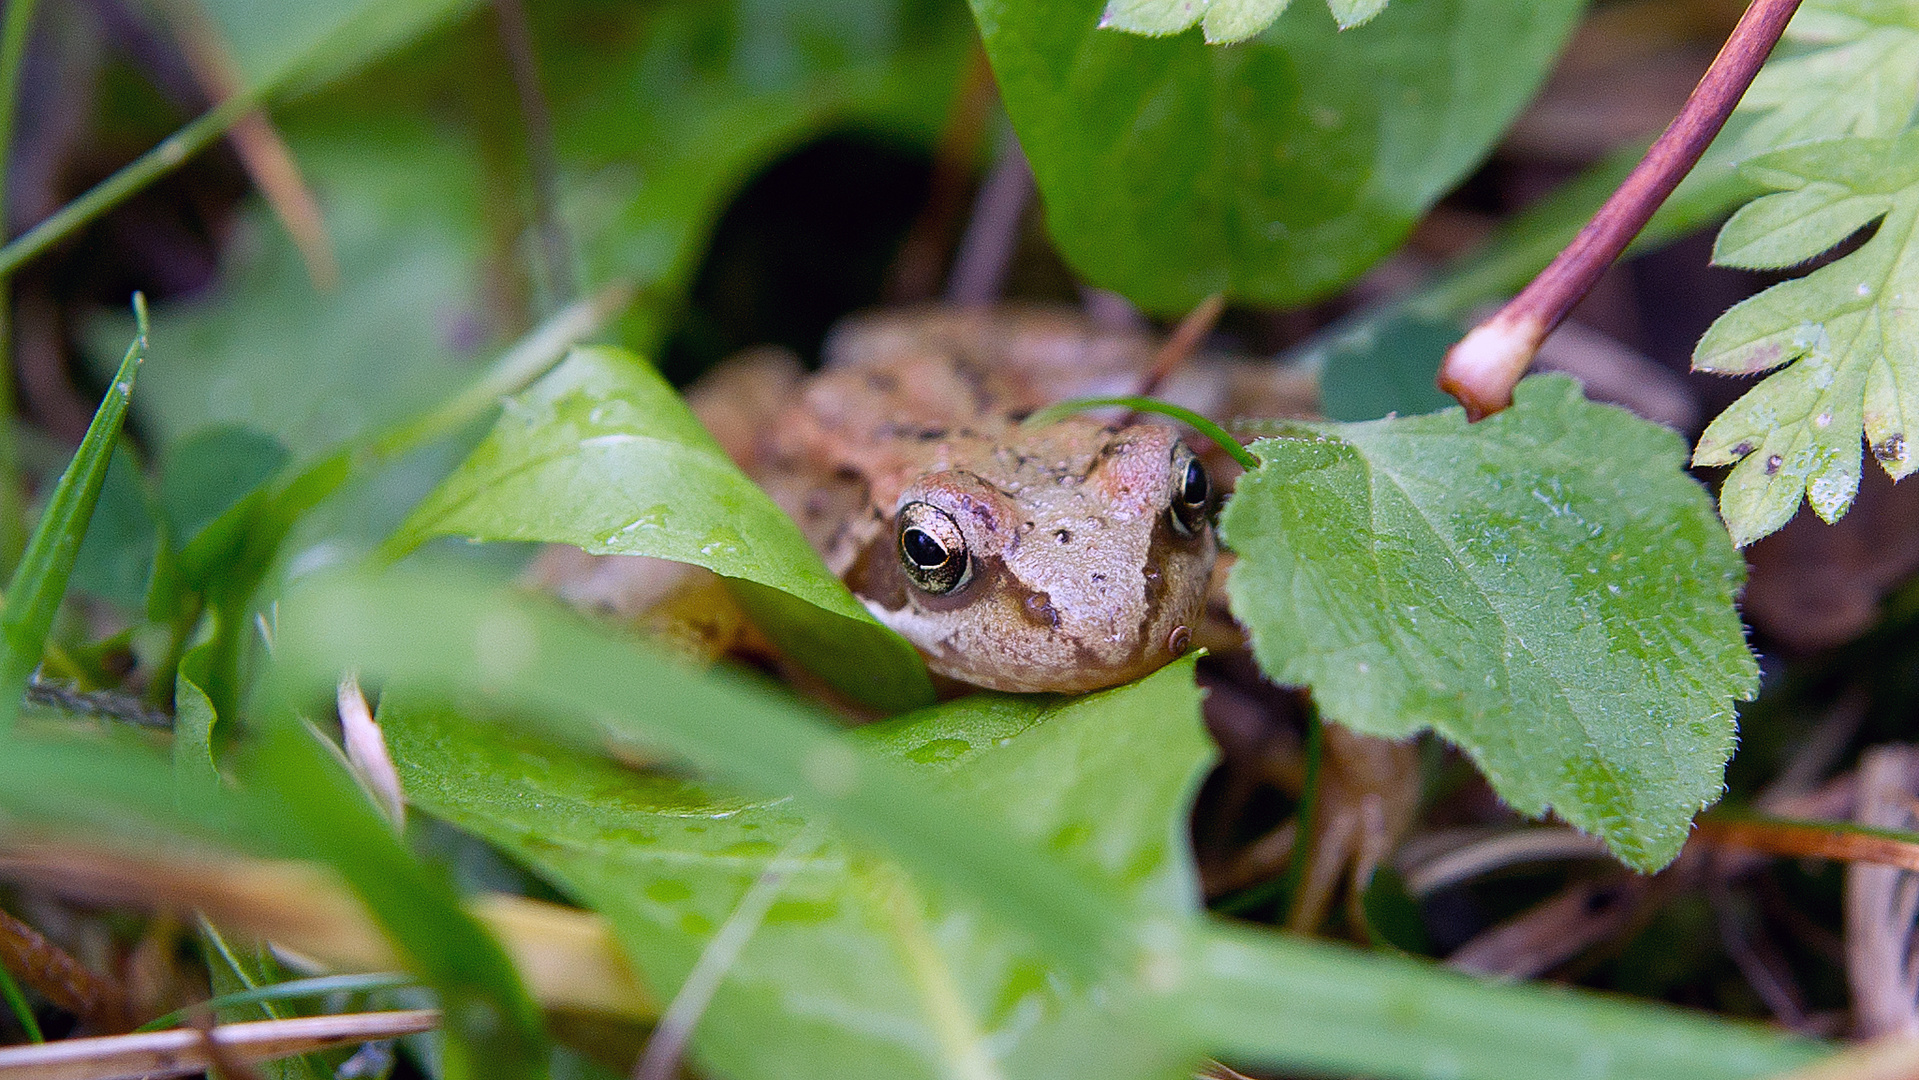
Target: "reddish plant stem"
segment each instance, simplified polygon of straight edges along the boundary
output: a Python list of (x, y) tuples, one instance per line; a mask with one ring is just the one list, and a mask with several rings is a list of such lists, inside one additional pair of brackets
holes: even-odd
[(559, 216), (559, 162), (551, 111), (542, 86), (527, 11), (522, 0), (493, 0), (499, 32), (519, 101), (533, 186), (533, 222), (543, 254), (551, 308), (556, 309), (575, 300), (571, 246)]
[(1510, 406), (1513, 388), (1529, 367), (1541, 343), (1589, 291), (1692, 168), (1715, 137), (1783, 33), (1801, 0), (1754, 0), (1679, 113), (1624, 182), (1571, 243), (1507, 305), (1468, 334), (1448, 352), (1438, 378), (1438, 386), (1461, 402), (1471, 419), (1478, 420)]
[(1226, 306), (1223, 295), (1216, 293), (1201, 301), (1177, 326), (1155, 355), (1149, 371), (1143, 375), (1135, 396), (1148, 397), (1154, 395), (1164, 381), (1196, 351), (1204, 338), (1214, 328)]
[(0, 911), (0, 962), (58, 1007), (84, 1019), (101, 1019), (110, 1027), (118, 1027), (124, 1015), (124, 1001), (118, 988), (95, 974), (31, 927), (4, 911)]

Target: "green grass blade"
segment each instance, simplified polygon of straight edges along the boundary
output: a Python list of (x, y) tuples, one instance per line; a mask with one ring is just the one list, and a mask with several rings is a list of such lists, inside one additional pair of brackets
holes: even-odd
[(4, 966), (0, 964), (0, 996), (4, 997), (11, 1011), (31, 1041), (35, 1043), (45, 1043), (45, 1037), (18, 982)]
[(267, 725), (248, 777), (285, 800), (284, 821), (304, 855), (330, 863), (352, 888), (420, 981), (439, 995), (444, 1015), (443, 1076), (448, 1080), (494, 1077), (536, 1078), (544, 1076), (549, 1052), (542, 1018), (503, 947), (465, 909), (449, 876), (412, 855), (346, 772), (301, 725), (288, 719)]
[(848, 834), (888, 851), (913, 873), (966, 890), (1045, 946), (1064, 968), (1091, 975), (1137, 958), (1128, 912), (1076, 871), (1037, 857), (1031, 846), (961, 808), (952, 796), (846, 736), (815, 709), (737, 677), (691, 671), (557, 610), (488, 594), (467, 579), (444, 574), (393, 572), (378, 578), (310, 577), (280, 601), (274, 677), (285, 694), (310, 688), (349, 668), (427, 693), (482, 694), (575, 743), (602, 746), (608, 731), (625, 740), (665, 750), (761, 795), (791, 795)]
[(418, 985), (412, 976), (398, 973), (366, 973), (322, 976), (292, 980), (217, 996), (199, 1004), (171, 1012), (136, 1028), (136, 1032), (158, 1031), (177, 1026), (197, 1011), (210, 1011), (244, 1005), (274, 1003), (342, 993), (360, 993)]
[(136, 372), (147, 351), (147, 319), (144, 298), (136, 292), (134, 306), (139, 329), (80, 446), (55, 489), (6, 592), (6, 606), (0, 610), (0, 733), (10, 728), (19, 709), (31, 673), (38, 663), (103, 483), (115, 443), (127, 411)]
[(1223, 923), (1201, 929), (1185, 953), (1190, 964), (1177, 1007), (1199, 1041), (1225, 1060), (1250, 1066), (1279, 1065), (1289, 1073), (1448, 1077), (1458, 1080), (1563, 1080), (1574, 1075), (1599, 1080), (1741, 1080), (1793, 1070), (1829, 1052), (1822, 1044), (1785, 1033), (1628, 1001), (1483, 980), (1435, 967)]

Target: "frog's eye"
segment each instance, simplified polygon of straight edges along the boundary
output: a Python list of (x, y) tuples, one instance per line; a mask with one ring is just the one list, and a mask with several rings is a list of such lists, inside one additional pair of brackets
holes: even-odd
[(1183, 446), (1175, 452), (1173, 460), (1173, 496), (1170, 514), (1175, 530), (1182, 536), (1191, 537), (1204, 527), (1210, 504), (1211, 491), (1209, 479), (1201, 461)]
[(902, 507), (899, 513), (898, 547), (902, 568), (911, 581), (923, 590), (936, 595), (950, 594), (962, 587), (970, 577), (971, 563), (965, 540), (954, 517), (942, 510), (926, 502), (912, 502)]

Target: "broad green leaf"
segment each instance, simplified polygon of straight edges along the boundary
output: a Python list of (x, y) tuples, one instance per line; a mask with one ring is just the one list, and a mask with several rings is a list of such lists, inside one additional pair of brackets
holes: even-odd
[(1911, 297), (1919, 294), (1919, 133), (1891, 139), (1845, 138), (1805, 144), (1752, 159), (1742, 169), (1781, 192), (1752, 201), (1726, 224), (1715, 247), (1715, 261), (1735, 266), (1782, 268), (1813, 259), (1875, 219), (1878, 229), (1861, 248), (1800, 278), (1783, 282), (1735, 306), (1712, 325), (1694, 352), (1694, 368), (1726, 374), (1753, 374), (1787, 365), (1726, 409), (1703, 433), (1694, 454), (1695, 465), (1735, 465), (1721, 489), (1721, 511), (1737, 543), (1747, 544), (1781, 527), (1797, 510), (1803, 496), (1824, 521), (1835, 521), (1848, 510), (1859, 484), (1862, 433), (1887, 473), (1898, 480), (1919, 467), (1908, 444), (1919, 415), (1919, 323)]
[[(1190, 34), (1151, 39), (1101, 30), (1099, 0), (1032, 3), (1015, 0), (973, 0), (973, 8), (1007, 106), (1044, 196), (1052, 238), (1081, 275), (1154, 311), (1182, 312), (1212, 292), (1263, 305), (1296, 304), (1336, 289), (1397, 245), (1427, 208), (1471, 169), (1537, 87), (1583, 8), (1576, 0), (1474, 0), (1394, 4), (1364, 27), (1345, 33), (1316, 4), (1296, 3), (1256, 40), (1221, 50)], [(1340, 5), (1357, 14), (1368, 5)]]
[(148, 342), (144, 300), (136, 294), (135, 307), (140, 325), (79, 446), (46, 505), (4, 595), (4, 607), (0, 607), (0, 739), (7, 735), (19, 710), (31, 674), (40, 662), (47, 636), (67, 588), (69, 578), (107, 474), (138, 369), (145, 356)]
[(1327, 717), (1361, 732), (1395, 738), (1429, 727), (1469, 752), (1503, 799), (1526, 815), (1548, 811), (1604, 839), (1624, 862), (1654, 870), (1676, 856), (1695, 812), (1718, 797), (1734, 734), (1733, 702), (1756, 691), (1757, 670), (1732, 603), (1744, 566), (1712, 514), (1708, 494), (1682, 471), (1683, 451), (1674, 433), (1614, 408), (1586, 403), (1568, 378), (1535, 376), (1519, 385), (1514, 408), (1471, 427), (1458, 409), (1423, 417), (1345, 424), (1302, 424), (1253, 446), (1264, 467), (1246, 475), (1221, 517), (1223, 535), (1241, 556), (1228, 582), (1234, 613), (1250, 629), (1260, 665), (1278, 681), (1308, 685)]
[(1764, 1026), (1716, 1021), (1689, 1010), (1647, 1008), (1620, 996), (1554, 994), (1551, 987), (1480, 979), (1437, 967), (1224, 922), (1211, 926), (1189, 947), (1194, 969), (1189, 991), (1177, 1005), (1215, 1055), (1246, 1067), (1271, 1066), (1290, 1075), (1360, 1075), (1417, 1078), (1478, 1077), (1518, 1080), (1613, 1077), (1635, 1080), (1728, 1080), (1775, 1076), (1798, 1070), (1830, 1052), (1826, 1046)]
[(1787, 28), (1785, 49), (1768, 61), (1739, 103), (1738, 111), (1755, 116), (1755, 123), (1735, 136), (1731, 154), (1736, 161), (1805, 141), (1847, 136), (1890, 137), (1907, 128), (1919, 98), (1919, 9), (1904, 0), (1807, 0)]
[(560, 367), (510, 402), (494, 430), (459, 469), (424, 501), (395, 538), (402, 551), (433, 535), (572, 544), (595, 554), (645, 555), (689, 563), (798, 598), (805, 606), (756, 603), (765, 630), (802, 662), (857, 699), (896, 711), (931, 700), (930, 680), (912, 646), (879, 624), (825, 566), (790, 518), (735, 466), (662, 378), (635, 355), (609, 347), (578, 349)]
[[(1134, 1047), (1129, 1063), (1227, 1053), (1293, 1070), (1461, 1080), (1737, 1080), (1787, 1071), (1823, 1053), (1820, 1045), (1745, 1026), (1602, 997), (1478, 980), (1417, 963), (1188, 916), (1170, 905), (1192, 903), (1187, 872), (1151, 846), (1157, 834), (1170, 854), (1184, 846), (1184, 810), (1155, 832), (1149, 819), (1181, 771), (1153, 757), (1171, 745), (1190, 770), (1195, 743), (1167, 715), (1190, 717), (1192, 691), (1181, 666), (1134, 686), (1051, 711), (1047, 724), (1030, 728), (1033, 700), (985, 696), (857, 737), (829, 734), (806, 707), (721, 674), (681, 671), (574, 619), (480, 596), (462, 581), (393, 574), (376, 585), (309, 580), (281, 604), (281, 687), (330, 684), (331, 673), (351, 665), (385, 681), (397, 707), (385, 710), (417, 795), (501, 826), (501, 840), (552, 872), (578, 843), (647, 863), (646, 847), (733, 859), (732, 897), (780, 846), (731, 822), (805, 815), (864, 845), (865, 854), (822, 847), (803, 857), (794, 888), (859, 872), (887, 906), (883, 931), (909, 951), (922, 1000), (943, 999), (926, 1023), (954, 1048), (971, 1046), (967, 1002), (1005, 1003), (1030, 1030), (1047, 1031), (1052, 1017), (1017, 1007), (1090, 984), (1147, 991), (1145, 998), (1108, 995), (1090, 1030)], [(741, 799), (579, 760), (560, 745), (526, 741), (538, 729), (600, 752), (609, 737), (663, 747), (760, 795)], [(697, 905), (691, 880), (627, 891), (606, 900), (609, 916), (653, 921), (661, 938), (703, 939), (732, 909)], [(858, 1025), (884, 1053), (879, 1068), (942, 1055), (869, 1013), (824, 1017), (803, 1009), (807, 998), (846, 987), (822, 978), (778, 1005), (820, 1025)], [(997, 925), (1048, 963), (970, 984), (932, 979), (941, 955), (992, 958), (982, 944)], [(777, 937), (850, 915), (811, 903), (819, 893), (792, 892), (758, 933)], [(511, 710), (512, 724), (489, 735), (431, 702), (448, 697)], [(854, 981), (899, 970), (896, 956), (828, 960), (822, 971)], [(1102, 1043), (1064, 1040), (1031, 1052), (1072, 1075), (1074, 1055), (1105, 1053)], [(46, 764), (0, 757), (0, 805)], [(556, 815), (553, 836), (523, 830), (551, 796), (583, 816)], [(995, 1059), (972, 1057), (960, 1076), (1059, 1076), (990, 1067)], [(1140, 773), (1100, 777), (1106, 763), (1135, 762)], [(840, 1059), (835, 1075), (885, 1075)], [(1101, 711), (1144, 712), (1102, 728)], [(651, 961), (681, 968), (691, 961), (683, 950)], [(738, 963), (755, 964), (756, 933)], [(917, 932), (914, 910), (936, 917)], [(888, 876), (882, 856), (911, 876)], [(581, 876), (619, 871), (582, 865)], [(814, 1050), (795, 1036), (795, 1057)]]
[[(681, 778), (632, 772), (604, 759), (562, 751), (506, 727), (467, 720), (415, 696), (389, 695), (380, 716), (412, 800), (502, 846), (612, 921), (628, 953), (658, 995), (669, 998), (750, 885), (783, 851), (798, 850), (801, 860), (695, 1030), (696, 1055), (711, 1073), (737, 1078), (1014, 1076), (1171, 1078), (1189, 1074), (1199, 1055), (1151, 1031), (1121, 1026), (1132, 990), (1118, 980), (1097, 990), (1052, 976), (1050, 958), (964, 897), (913, 879), (892, 862), (810, 831), (792, 804), (723, 798)], [(1190, 918), (1198, 904), (1183, 827), (1185, 808), (1213, 752), (1197, 716), (1199, 700), (1188, 661), (1131, 686), (1074, 700), (981, 694), (860, 732), (868, 748), (922, 775), (1055, 858), (1088, 868), (1108, 889), (1134, 896), (1149, 909)]]
[(592, 626), (549, 603), (539, 603), (476, 584), (471, 576), (393, 572), (374, 580), (319, 574), (298, 582), (280, 602), (274, 676), (281, 691), (330, 681), (343, 668), (356, 668), (370, 682), (404, 677), (409, 686), (430, 693), (484, 692), (490, 700), (566, 739), (602, 747), (608, 735), (678, 756), (727, 776), (745, 790), (767, 796), (790, 795), (850, 836), (890, 851), (913, 875), (974, 892), (999, 913), (1054, 949), (1064, 966), (1083, 973), (1136, 951), (1117, 911), (1099, 901), (1082, 875), (1031, 859), (1001, 826), (971, 817), (927, 781), (849, 740), (826, 715), (780, 691), (725, 670), (693, 672), (632, 640)]

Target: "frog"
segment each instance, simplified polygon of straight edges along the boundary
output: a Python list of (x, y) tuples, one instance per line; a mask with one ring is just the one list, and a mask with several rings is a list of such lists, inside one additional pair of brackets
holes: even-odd
[[(1133, 393), (1152, 364), (1158, 342), (1141, 329), (1103, 327), (1072, 309), (1016, 304), (982, 308), (926, 307), (868, 312), (841, 321), (822, 346), (822, 366), (810, 374), (785, 350), (758, 349), (725, 361), (688, 390), (688, 403), (734, 461), (763, 486), (871, 614), (912, 643), (936, 675), (955, 684), (1010, 692), (1082, 693), (1131, 681), (1187, 653), (1203, 632), (1220, 552), (1212, 520), (1223, 490), (1215, 476), (1230, 460), (1194, 447), (1168, 422), (1111, 413), (1078, 414), (1034, 426), (1030, 414), (1065, 398)], [(1317, 387), (1308, 374), (1207, 355), (1184, 365), (1155, 391), (1199, 412), (1262, 409), (1268, 415), (1310, 412)], [(546, 570), (576, 600), (632, 609), (633, 598), (606, 604), (606, 590), (632, 590), (632, 569), (617, 564), (589, 573)]]

